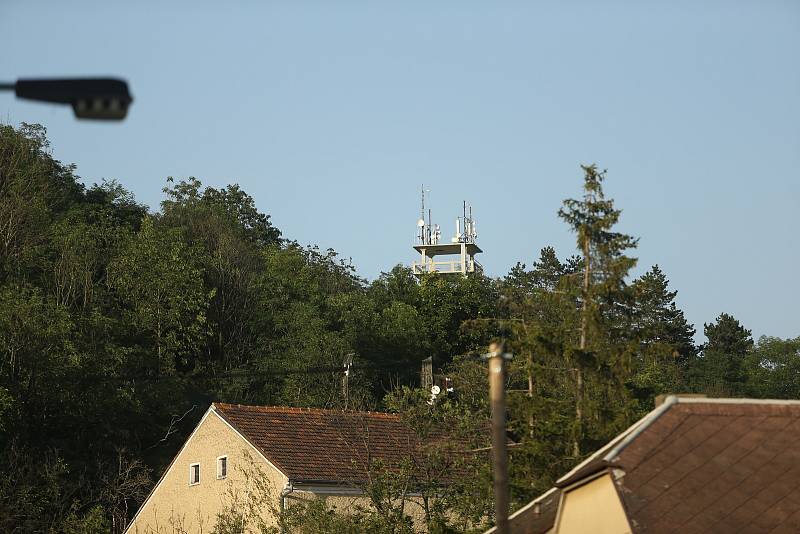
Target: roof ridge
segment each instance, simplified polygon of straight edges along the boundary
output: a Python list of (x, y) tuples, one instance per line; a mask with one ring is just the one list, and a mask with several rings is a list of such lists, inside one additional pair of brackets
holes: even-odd
[(250, 405), (234, 403), (213, 402), (212, 405), (223, 410), (227, 408), (238, 409), (248, 409), (264, 413), (312, 413), (338, 415), (362, 415), (382, 417), (390, 419), (400, 419), (400, 415), (396, 413), (372, 411), (359, 411), (328, 408), (306, 407), (275, 406), (263, 405)]
[(684, 397), (679, 395), (669, 396), (675, 397), (678, 404), (688, 404), (686, 403), (699, 404), (705, 403), (714, 404), (722, 404), (761, 405), (800, 405), (800, 400), (794, 399), (768, 399), (746, 398), (720, 398), (698, 397)]

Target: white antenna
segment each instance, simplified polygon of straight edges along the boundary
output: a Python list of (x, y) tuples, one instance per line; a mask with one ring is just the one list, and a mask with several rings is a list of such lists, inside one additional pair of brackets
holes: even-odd
[(425, 244), (425, 237), (426, 233), (425, 222), (425, 191), (424, 184), (422, 184), (421, 189), (421, 206), (420, 217), (417, 222), (418, 233), (417, 236), (417, 241), (421, 244)]
[(422, 184), (421, 189), (421, 207), (420, 218), (424, 223), (425, 211), (425, 193), (424, 184)]
[(418, 231), (417, 238), (417, 245), (431, 245), (435, 234), (431, 221), (431, 211), (428, 207), (428, 221), (425, 220), (426, 213), (425, 212), (425, 207), (426, 193), (430, 193), (430, 190), (426, 190), (423, 183), (421, 190), (421, 204), (420, 217), (417, 222)]

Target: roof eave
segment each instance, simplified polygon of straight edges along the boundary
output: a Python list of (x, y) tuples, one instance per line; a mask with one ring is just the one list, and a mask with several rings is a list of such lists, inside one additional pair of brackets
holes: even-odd
[(621, 451), (634, 440), (662, 415), (678, 402), (678, 396), (670, 395), (660, 406), (643, 417), (603, 447), (587, 458), (562, 477), (556, 481), (555, 487), (564, 487), (574, 483), (581, 478), (592, 475), (605, 468), (616, 467), (615, 462)]

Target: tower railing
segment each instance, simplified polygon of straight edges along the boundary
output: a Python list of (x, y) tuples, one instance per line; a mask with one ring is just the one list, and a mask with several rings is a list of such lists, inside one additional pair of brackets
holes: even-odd
[(460, 259), (454, 259), (450, 260), (440, 260), (442, 261), (429, 260), (425, 262), (421, 261), (412, 261), (411, 267), (413, 274), (417, 275), (427, 273), (436, 272), (442, 274), (461, 274), (470, 273), (475, 271), (475, 265), (478, 265), (478, 262), (474, 260), (467, 260), (466, 265), (466, 270), (462, 269), (462, 264)]

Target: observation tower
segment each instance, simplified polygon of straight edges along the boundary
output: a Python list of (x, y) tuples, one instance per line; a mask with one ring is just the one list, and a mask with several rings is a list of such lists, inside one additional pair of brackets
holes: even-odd
[(448, 241), (441, 241), (441, 230), (438, 224), (434, 225), (431, 220), (431, 211), (428, 207), (426, 223), (426, 191), (423, 186), (421, 193), (421, 206), (420, 217), (417, 223), (417, 231), (414, 248), (419, 255), (419, 259), (412, 262), (411, 268), (415, 275), (434, 272), (442, 274), (458, 274), (465, 276), (469, 273), (473, 273), (480, 265), (475, 259), (475, 255), (482, 252), (476, 243), (477, 235), (475, 220), (472, 215), (472, 208), (464, 200), (462, 208), (462, 215), (455, 219), (455, 235)]

